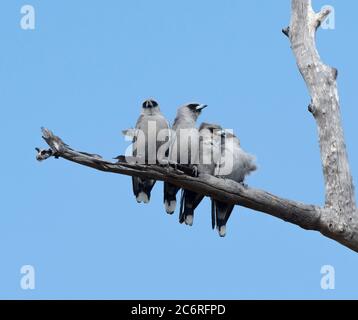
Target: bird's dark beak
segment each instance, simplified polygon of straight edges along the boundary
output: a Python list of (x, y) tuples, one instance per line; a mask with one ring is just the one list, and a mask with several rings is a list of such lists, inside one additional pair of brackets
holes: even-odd
[(205, 104), (202, 104), (196, 107), (196, 109), (197, 112), (200, 112), (207, 107), (209, 106)]

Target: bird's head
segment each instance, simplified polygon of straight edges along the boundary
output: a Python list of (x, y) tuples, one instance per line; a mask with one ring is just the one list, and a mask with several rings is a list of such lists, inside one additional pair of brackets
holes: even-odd
[(220, 125), (209, 123), (202, 123), (199, 128), (200, 136), (201, 138), (205, 140), (210, 139), (215, 139), (215, 141), (218, 141), (219, 138), (221, 140), (226, 137), (223, 137), (223, 133), (224, 131)]
[(179, 113), (180, 113), (185, 116), (189, 117), (195, 120), (196, 121), (200, 114), (201, 114), (202, 110), (206, 108), (208, 106), (205, 104), (193, 103), (189, 103), (187, 104), (186, 104), (180, 108), (179, 109)]
[(226, 140), (224, 141), (230, 140), (228, 141), (232, 141), (238, 146), (240, 146), (240, 141), (238, 137), (234, 134), (232, 130), (224, 129), (219, 132), (219, 134), (221, 134), (222, 139)]
[(221, 136), (223, 131), (224, 131), (220, 125), (209, 123), (202, 123), (199, 128), (201, 135), (220, 136)]
[(142, 107), (143, 111), (147, 112), (146, 111), (151, 113), (155, 111), (159, 111), (159, 106), (158, 102), (153, 99), (148, 99), (143, 102)]
[(213, 133), (216, 132), (218, 132), (220, 135), (222, 131), (224, 131), (220, 125), (208, 123), (202, 123), (199, 128), (199, 131), (204, 130), (208, 130)]

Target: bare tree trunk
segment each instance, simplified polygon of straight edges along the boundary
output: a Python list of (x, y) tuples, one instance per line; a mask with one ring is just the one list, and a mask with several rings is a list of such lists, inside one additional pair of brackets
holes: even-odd
[(317, 123), (322, 163), (325, 182), (325, 209), (322, 213), (322, 232), (326, 234), (339, 234), (343, 241), (349, 241), (357, 236), (357, 212), (353, 184), (349, 166), (341, 119), (338, 93), (336, 80), (338, 74), (337, 70), (323, 63), (316, 48), (315, 40), (316, 30), (330, 13), (328, 9), (315, 13), (312, 8), (311, 0), (292, 0), (292, 16), (290, 26), (286, 32), (291, 42), (291, 47), (296, 58), (298, 67), (306, 83), (312, 99), (309, 108)]
[(311, 98), (309, 110), (313, 115), (317, 123), (324, 176), (325, 180), (326, 198), (324, 207), (318, 207), (280, 198), (264, 191), (246, 187), (235, 182), (207, 175), (196, 177), (175, 168), (168, 166), (129, 164), (123, 161), (116, 163), (103, 160), (100, 156), (73, 150), (49, 130), (43, 128), (43, 137), (49, 146), (49, 150), (38, 150), (37, 160), (44, 160), (52, 156), (62, 158), (103, 171), (164, 181), (169, 182), (175, 185), (222, 201), (239, 205), (266, 213), (309, 230), (315, 230), (357, 252), (358, 252), (358, 214), (355, 201), (354, 189), (348, 161), (341, 120), (337, 87), (336, 82), (338, 71), (322, 63), (316, 48), (315, 41), (316, 30), (329, 13), (327, 10), (317, 13), (313, 11), (310, 0), (292, 0), (292, 16), (290, 26), (284, 32), (290, 39), (292, 49), (296, 58), (298, 67), (307, 85)]

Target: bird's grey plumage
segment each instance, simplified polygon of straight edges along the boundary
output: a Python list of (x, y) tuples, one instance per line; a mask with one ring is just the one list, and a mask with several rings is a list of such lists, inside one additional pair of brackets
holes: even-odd
[[(197, 103), (188, 103), (178, 109), (176, 118), (175, 118), (172, 129), (175, 134), (171, 142), (171, 147), (169, 153), (169, 158), (172, 163), (179, 163), (183, 164), (183, 161), (180, 156), (181, 153), (186, 153), (188, 163), (184, 163), (185, 164), (193, 164), (192, 160), (196, 158), (196, 154), (198, 151), (199, 146), (195, 142), (195, 137), (190, 141), (194, 143), (189, 146), (185, 145), (182, 146), (180, 139), (182, 131), (183, 134), (182, 138), (189, 138), (185, 135), (195, 134), (196, 121), (202, 110), (207, 106)], [(169, 214), (173, 214), (176, 207), (176, 195), (180, 188), (177, 187), (169, 183), (164, 183), (164, 201), (166, 212)]]
[[(216, 164), (220, 160), (221, 152), (221, 135), (222, 129), (219, 125), (206, 123), (202, 123), (199, 129), (200, 136), (199, 149), (199, 162), (197, 166), (198, 174), (207, 174), (214, 175)], [(187, 224), (191, 226), (193, 224), (194, 212), (204, 197), (203, 195), (187, 190), (183, 190), (181, 196), (180, 207), (179, 222)]]
[[(227, 170), (220, 165), (215, 168), (215, 175), (224, 178), (233, 180), (242, 184), (247, 175), (256, 170), (255, 160), (253, 156), (247, 153), (241, 148), (239, 139), (231, 133), (226, 133), (225, 135), (221, 156), (221, 163), (224, 166), (229, 164), (231, 170)], [(226, 224), (234, 208), (234, 205), (222, 202), (212, 199), (212, 224), (213, 228), (217, 227), (220, 236), (223, 237), (226, 235)]]
[[(133, 156), (137, 162), (146, 163), (153, 163), (161, 162), (165, 156), (158, 158), (158, 154), (157, 152), (162, 145), (166, 143), (165, 141), (158, 141), (157, 136), (161, 130), (169, 130), (168, 122), (162, 114), (158, 104), (155, 100), (145, 100), (142, 106), (142, 110), (136, 124), (135, 130), (131, 130), (131, 134), (133, 135)], [(142, 202), (147, 203), (150, 201), (151, 191), (156, 181), (149, 179), (144, 179), (137, 177), (132, 177), (132, 182), (133, 192), (138, 203)], [(154, 149), (149, 147), (150, 140), (154, 142)]]

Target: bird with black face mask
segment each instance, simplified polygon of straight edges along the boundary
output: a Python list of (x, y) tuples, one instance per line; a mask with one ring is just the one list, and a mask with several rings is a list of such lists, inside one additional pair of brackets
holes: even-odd
[[(222, 134), (222, 138), (221, 157), (220, 161), (216, 167), (214, 172), (215, 176), (233, 180), (239, 183), (243, 183), (246, 176), (257, 169), (254, 157), (246, 152), (241, 148), (239, 139), (233, 134), (231, 132), (223, 131)], [(212, 199), (212, 225), (213, 229), (217, 227), (220, 237), (224, 237), (226, 234), (226, 225), (235, 205), (222, 202)]]
[[(207, 105), (196, 103), (189, 103), (184, 105), (178, 109), (176, 118), (175, 118), (172, 129), (173, 136), (169, 153), (169, 159), (171, 163), (186, 164), (195, 164), (197, 161), (197, 157), (199, 146), (198, 132), (196, 128), (196, 122), (203, 109), (207, 107)], [(173, 214), (176, 207), (176, 195), (180, 188), (177, 187), (169, 183), (164, 183), (164, 203), (167, 214)]]
[[(220, 160), (221, 152), (221, 141), (222, 129), (220, 125), (205, 123), (201, 123), (199, 130), (200, 139), (199, 144), (199, 162), (197, 166), (198, 175), (205, 174), (214, 175), (215, 169), (217, 164)], [(187, 190), (183, 190), (182, 192), (180, 204), (179, 222), (191, 226), (193, 225), (194, 211), (200, 203), (204, 197), (203, 195)]]
[[(141, 114), (137, 121), (133, 136), (133, 152), (132, 154), (137, 163), (142, 163), (151, 164), (160, 163), (162, 159), (159, 159), (159, 155), (158, 151), (163, 148), (163, 144), (167, 144), (169, 149), (169, 142), (158, 139), (158, 134), (164, 135), (168, 136), (169, 126), (167, 121), (161, 112), (158, 103), (154, 100), (150, 99), (143, 102)], [(151, 191), (156, 181), (151, 179), (144, 179), (137, 177), (132, 177), (133, 192), (138, 203), (147, 203), (150, 201)], [(164, 160), (165, 155), (162, 156)]]

